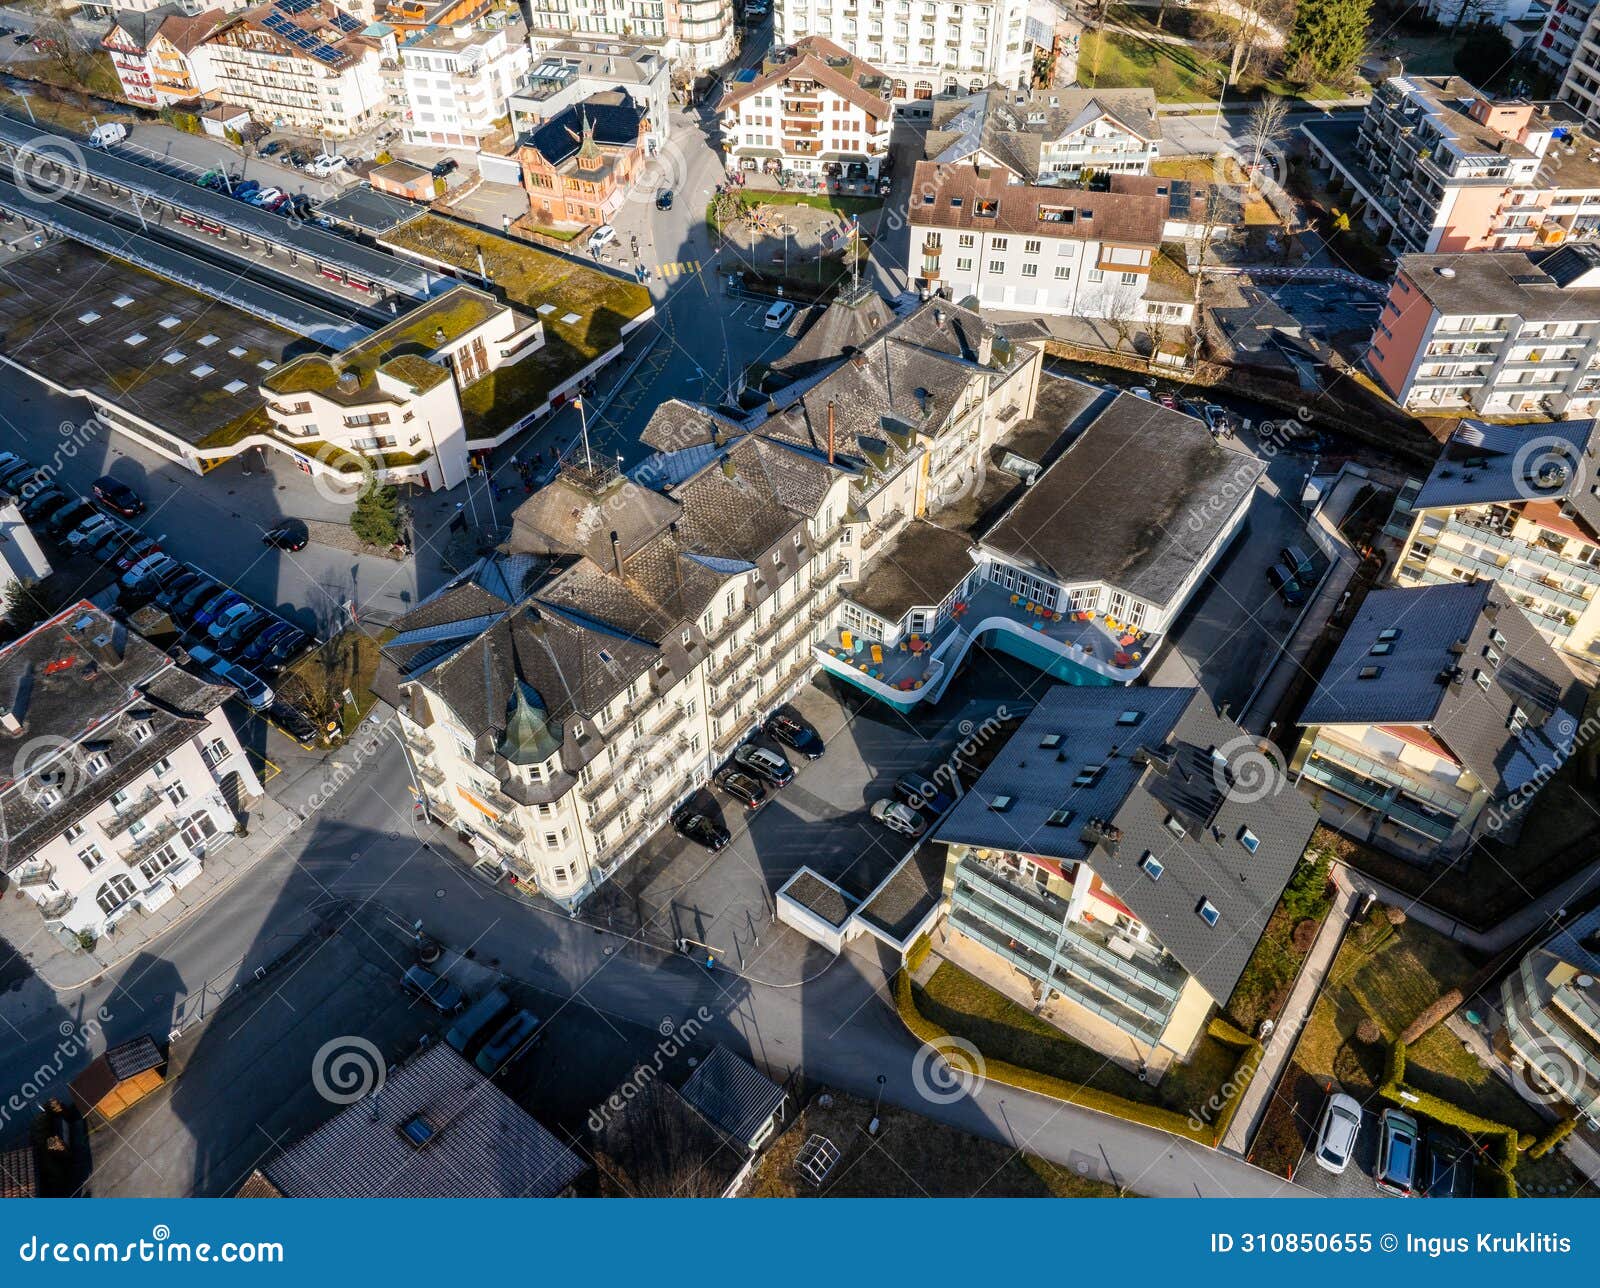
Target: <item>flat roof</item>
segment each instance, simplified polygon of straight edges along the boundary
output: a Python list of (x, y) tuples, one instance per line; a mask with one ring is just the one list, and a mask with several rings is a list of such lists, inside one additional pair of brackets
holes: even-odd
[(1117, 396), (982, 539), (983, 546), (1035, 565), (1061, 583), (1102, 582), (1161, 605), (1176, 592), (1210, 544), (1249, 497), (1266, 464), (1246, 451), (1222, 446), (1197, 419), (1125, 393)]
[(950, 529), (920, 518), (909, 524), (883, 550), (870, 553), (864, 572), (871, 573), (849, 589), (850, 601), (888, 621), (896, 622), (910, 609), (919, 605), (936, 605), (977, 565), (967, 552), (975, 547), (975, 540), (967, 533)]
[[(269, 370), (311, 343), (305, 338), (187, 288), (114, 261), (100, 251), (54, 241), (0, 267), (0, 321), (6, 357), (59, 387), (85, 390), (133, 413), (193, 445), (262, 405), (257, 386)], [(41, 300), (70, 300), (66, 308), (41, 308)]]
[(72, 143), (71, 152), (49, 147), (50, 160), (80, 166), (89, 176), (182, 208), (223, 225), (293, 249), (319, 261), (340, 266), (359, 277), (406, 296), (424, 298), (437, 284), (437, 276), (416, 264), (381, 250), (364, 246), (301, 221), (292, 221), (102, 149), (86, 147), (79, 136), (44, 124), (35, 124), (0, 112), (0, 145), (37, 152), (43, 136), (54, 136)]
[[(375, 233), (386, 232), (419, 215), (424, 208), (415, 203), (373, 188), (364, 182), (348, 189), (332, 200), (318, 204), (319, 212), (327, 217)], [(424, 177), (430, 175), (427, 170), (400, 161), (377, 169), (384, 170), (405, 165)]]
[(273, 325), (336, 347), (368, 334), (372, 328), (358, 320), (242, 274), (224, 272), (211, 262), (167, 242), (122, 228), (97, 215), (32, 194), (6, 179), (0, 179), (0, 207), (20, 214), (96, 250), (167, 279)]

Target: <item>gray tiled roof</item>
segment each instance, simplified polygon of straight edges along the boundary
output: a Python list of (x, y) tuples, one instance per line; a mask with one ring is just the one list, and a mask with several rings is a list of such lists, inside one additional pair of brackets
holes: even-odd
[[(342, 1109), (333, 1119), (289, 1148), (263, 1170), (285, 1197), (545, 1198), (560, 1195), (588, 1165), (449, 1047), (441, 1042), (392, 1072), (379, 1093)], [(419, 1115), (432, 1135), (421, 1147), (412, 1145), (401, 1129)]]
[(1517, 425), (1496, 425), (1465, 419), (1449, 437), (1413, 504), (1414, 508), (1440, 508), (1498, 503), (1515, 504), (1530, 501), (1554, 501), (1571, 506), (1593, 528), (1600, 524), (1600, 501), (1592, 491), (1596, 485), (1595, 452), (1600, 443), (1595, 419)]
[[(1301, 714), (1301, 725), (1414, 725), (1433, 735), (1496, 796), (1530, 780), (1538, 763), (1572, 740), (1583, 707), (1584, 689), (1531, 624), (1494, 581), (1378, 590), (1367, 596)], [(1513, 708), (1523, 711), (1529, 726), (1520, 736), (1510, 728)], [(1391, 640), (1379, 641), (1380, 632), (1397, 631)], [(1389, 651), (1376, 655), (1370, 650), (1387, 645)]]
[[(1316, 823), (1310, 803), (1278, 776), (1275, 789), (1262, 792), (1244, 763), (1261, 755), (1232, 722), (1217, 716), (1199, 688), (1056, 687), (1049, 690), (933, 836), (935, 840), (1038, 855), (1061, 862), (1085, 862), (1215, 1000), (1228, 999)], [(1117, 840), (1096, 840), (1084, 833), (1090, 819), (1108, 820), (1121, 832)], [(1096, 764), (1105, 767), (1091, 785), (1073, 786), (1081, 771)], [(1144, 855), (1153, 854), (1164, 870), (1153, 880), (1140, 866)], [(1198, 913), (1204, 899), (1221, 913), (1217, 925), (1208, 925)], [(1239, 839), (1246, 827), (1260, 840), (1254, 854)], [(1047, 821), (1062, 808), (1074, 813), (1064, 826)], [(1184, 823), (1182, 837), (1166, 825), (1169, 816)], [(1002, 794), (1012, 801), (1002, 813), (991, 806)], [(1047, 735), (1060, 738), (1059, 746), (1041, 747)], [(1119, 723), (1125, 712), (1136, 713), (1136, 723)]]
[(1200, 420), (1123, 393), (1112, 402), (980, 541), (984, 546), (1034, 564), (1060, 582), (1102, 581), (1159, 605), (1174, 594), (1265, 470), (1265, 463), (1247, 452), (1220, 445)]
[(748, 1143), (777, 1111), (785, 1099), (785, 1090), (764, 1076), (747, 1061), (719, 1044), (698, 1066), (681, 1089), (682, 1098), (724, 1132), (741, 1143)]
[(1041, 166), (1041, 144), (1044, 139), (1055, 140), (1106, 115), (1144, 140), (1161, 138), (1155, 91), (1145, 88), (1119, 90), (1047, 88), (1028, 93), (993, 85), (970, 95), (936, 103), (925, 143), (926, 159), (955, 164), (982, 150), (1029, 182), (1037, 180)]

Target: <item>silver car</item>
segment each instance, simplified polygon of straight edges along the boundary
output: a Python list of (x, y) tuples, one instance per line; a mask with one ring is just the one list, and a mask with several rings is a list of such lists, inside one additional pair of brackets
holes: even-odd
[(1329, 1098), (1320, 1122), (1317, 1135), (1315, 1157), (1317, 1164), (1329, 1173), (1340, 1174), (1346, 1170), (1354, 1151), (1361, 1127), (1362, 1111), (1358, 1102), (1345, 1093), (1334, 1093)]
[(899, 801), (885, 798), (874, 802), (870, 808), (871, 817), (890, 829), (911, 837), (919, 837), (927, 826), (920, 813)]

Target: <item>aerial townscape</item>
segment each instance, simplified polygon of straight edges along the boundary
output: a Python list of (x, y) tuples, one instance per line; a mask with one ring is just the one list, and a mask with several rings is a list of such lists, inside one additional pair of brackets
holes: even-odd
[(27, 0), (0, 8), (0, 1172), (1, 1197), (586, 1198), (1600, 1198), (1600, 5), (1562, 0)]

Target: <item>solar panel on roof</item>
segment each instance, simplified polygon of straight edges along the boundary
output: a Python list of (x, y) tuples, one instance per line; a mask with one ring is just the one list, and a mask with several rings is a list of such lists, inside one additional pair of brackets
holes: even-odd
[(318, 0), (275, 0), (276, 6), (284, 12), (290, 14), (299, 14), (305, 12), (314, 7)]
[(362, 23), (348, 14), (340, 13), (334, 16), (334, 21), (340, 30), (351, 33), (358, 31), (362, 28)]
[(1172, 217), (1180, 219), (1187, 217), (1190, 211), (1192, 203), (1192, 188), (1189, 181), (1172, 181), (1170, 196), (1170, 208)]

